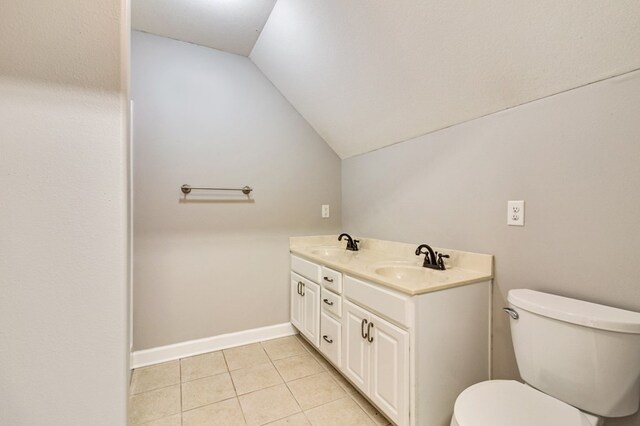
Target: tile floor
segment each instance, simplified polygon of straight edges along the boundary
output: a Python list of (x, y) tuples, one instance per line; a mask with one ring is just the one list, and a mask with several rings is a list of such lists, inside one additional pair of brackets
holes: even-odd
[(388, 421), (319, 354), (301, 336), (291, 336), (186, 358), (134, 370), (131, 385), (129, 424), (150, 426), (243, 425), (305, 425), (324, 426), (389, 425)]

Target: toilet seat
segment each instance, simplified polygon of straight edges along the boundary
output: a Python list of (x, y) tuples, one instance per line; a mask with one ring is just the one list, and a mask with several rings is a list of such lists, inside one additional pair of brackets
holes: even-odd
[(512, 380), (492, 380), (476, 384), (463, 391), (458, 397), (455, 403), (452, 425), (467, 426), (590, 426), (593, 425), (584, 414), (576, 408), (526, 385)]

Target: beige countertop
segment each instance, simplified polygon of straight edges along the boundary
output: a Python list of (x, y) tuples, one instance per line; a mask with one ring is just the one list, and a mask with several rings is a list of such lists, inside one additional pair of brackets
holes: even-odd
[(487, 255), (433, 247), (434, 250), (452, 256), (445, 260), (446, 271), (434, 270), (422, 267), (423, 257), (415, 256), (415, 250), (418, 245), (381, 240), (353, 237), (360, 240), (358, 252), (346, 251), (346, 241), (338, 242), (338, 235), (290, 237), (290, 253), (354, 277), (362, 279), (411, 295), (416, 295), (489, 280), (493, 278), (493, 255)]

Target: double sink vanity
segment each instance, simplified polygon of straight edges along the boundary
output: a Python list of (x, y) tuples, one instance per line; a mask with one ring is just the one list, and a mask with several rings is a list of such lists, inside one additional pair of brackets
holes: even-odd
[[(448, 425), (452, 415), (454, 402), (459, 393), (472, 384), (489, 379), (490, 359), (490, 325), (491, 281), (493, 277), (493, 256), (443, 249), (425, 250), (410, 244), (363, 238), (359, 245), (348, 237), (348, 249), (336, 236), (290, 237), (291, 269), (291, 322), (311, 344), (388, 418), (397, 425)], [(415, 253), (426, 255), (426, 261)]]

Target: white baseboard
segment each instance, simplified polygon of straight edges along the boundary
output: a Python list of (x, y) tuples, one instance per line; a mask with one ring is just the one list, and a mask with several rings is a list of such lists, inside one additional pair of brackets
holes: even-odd
[(133, 352), (131, 366), (132, 369), (186, 357), (262, 341), (297, 334), (297, 330), (289, 322), (280, 324), (226, 334), (195, 340)]

